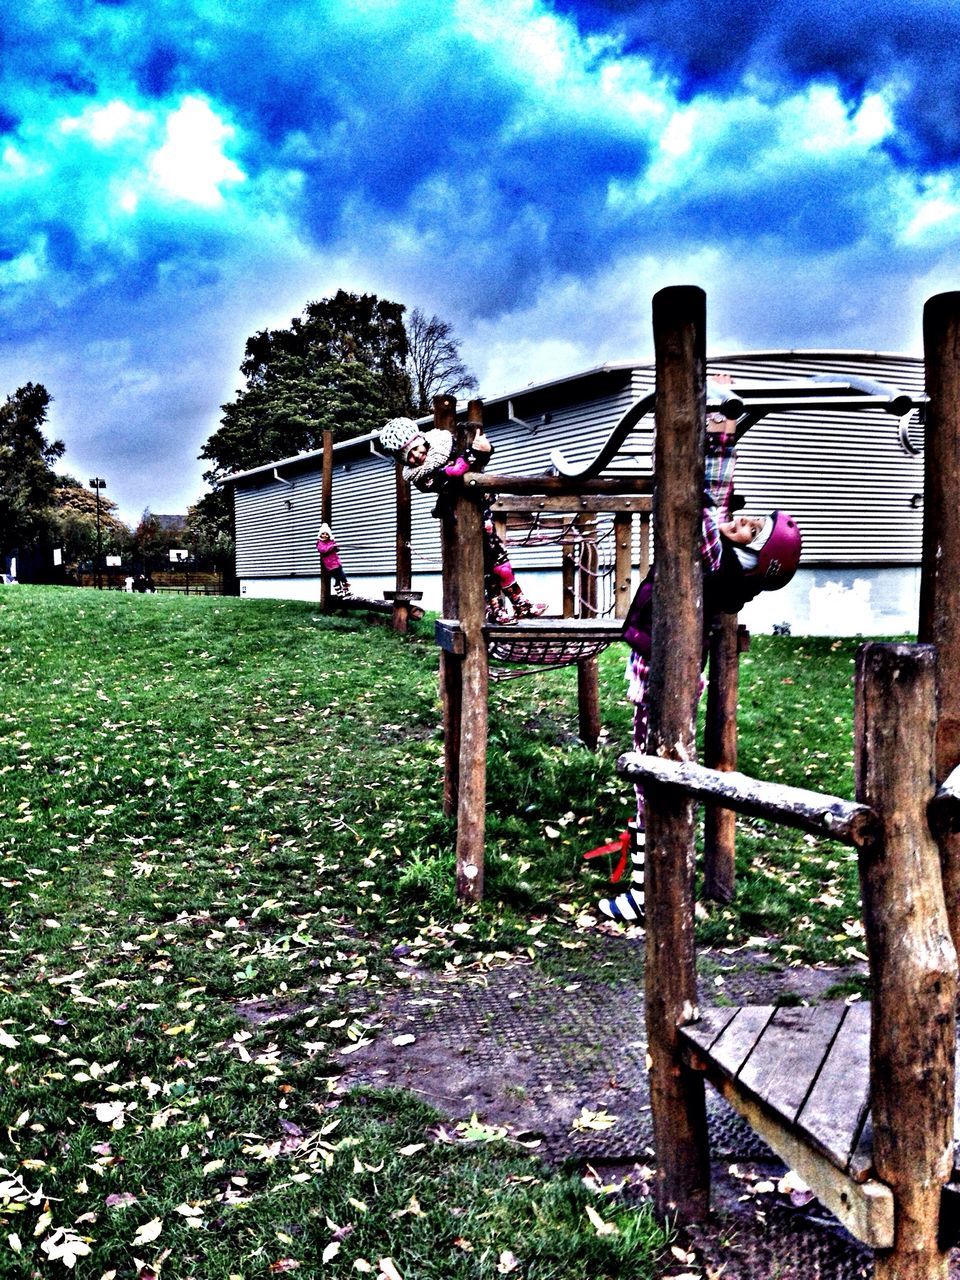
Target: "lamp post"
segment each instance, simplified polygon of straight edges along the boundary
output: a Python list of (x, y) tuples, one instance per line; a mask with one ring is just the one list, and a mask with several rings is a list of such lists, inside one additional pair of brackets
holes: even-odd
[(102, 551), (100, 491), (107, 486), (104, 479), (97, 477), (89, 479), (90, 486), (94, 488), (96, 499), (96, 522), (97, 544), (96, 579), (97, 588), (102, 590)]

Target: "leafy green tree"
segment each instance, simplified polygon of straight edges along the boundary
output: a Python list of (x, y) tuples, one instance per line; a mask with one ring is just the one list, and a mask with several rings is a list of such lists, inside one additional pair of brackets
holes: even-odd
[(376, 431), (386, 418), (411, 411), (411, 383), (406, 368), (408, 346), (401, 305), (369, 295), (357, 295), (341, 290), (333, 297), (309, 303), (301, 317), (294, 317), (288, 329), (264, 330), (248, 339), (241, 369), (247, 384), (230, 404), (224, 405), (220, 428), (207, 440), (199, 457), (214, 464), (204, 477), (215, 485), (228, 473), (321, 447), (323, 430), (331, 430), (336, 441)]
[(202, 497), (188, 508), (186, 519), (187, 545), (199, 561), (212, 562), (227, 578), (233, 576), (235, 543), (230, 531), (232, 527), (232, 493), (222, 489), (216, 489)]
[(411, 314), (407, 329), (409, 349), (407, 367), (413, 389), (415, 408), (418, 415), (428, 414), (432, 410), (433, 398), (438, 395), (457, 395), (463, 391), (475, 390), (478, 386), (477, 380), (460, 358), (459, 344), (449, 323), (434, 315), (428, 318), (418, 307)]
[[(76, 478), (67, 475), (58, 477), (54, 493), (49, 536), (54, 544), (62, 549), (64, 564), (93, 560), (97, 551), (97, 538), (96, 493)], [(100, 491), (100, 541), (103, 554), (125, 554), (131, 547), (131, 530), (115, 514), (117, 504)]]
[(148, 508), (143, 511), (140, 521), (132, 536), (131, 543), (133, 552), (146, 569), (161, 568), (168, 568), (170, 563), (169, 554), (172, 549), (189, 549), (185, 518), (180, 518), (176, 523), (164, 522)]
[(63, 441), (48, 442), (42, 430), (52, 398), (42, 384), (26, 383), (0, 405), (0, 553), (38, 547), (49, 535), (52, 508), (57, 481), (52, 465), (65, 453)]

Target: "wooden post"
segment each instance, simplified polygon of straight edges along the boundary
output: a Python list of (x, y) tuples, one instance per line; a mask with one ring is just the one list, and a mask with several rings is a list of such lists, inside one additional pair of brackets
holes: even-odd
[(575, 554), (576, 540), (571, 529), (563, 534), (562, 545), (561, 575), (562, 585), (562, 617), (569, 618), (575, 616), (577, 595)]
[[(589, 749), (596, 750), (601, 728), (599, 706), (599, 679), (596, 657), (591, 657), (577, 661), (578, 683), (578, 726), (580, 738)], [(592, 618), (596, 617), (598, 595), (596, 574), (598, 565), (596, 517), (591, 514), (578, 516), (581, 539), (580, 583), (581, 616)]]
[[(938, 719), (936, 757), (937, 780), (941, 783), (960, 762), (960, 292), (943, 293), (928, 300), (924, 309), (923, 326), (927, 393), (929, 397), (925, 427), (923, 539), (918, 639), (938, 646)], [(939, 835), (946, 901), (955, 946), (960, 950), (960, 833), (944, 831)]]
[(456, 854), (456, 881), (458, 898), (478, 902), (483, 896), (487, 738), (488, 734), (488, 655), (483, 629), (485, 617), (482, 510), (475, 500), (462, 496), (456, 503), (456, 527), (460, 590), (460, 621), (464, 644), (462, 663), (462, 700)]
[[(448, 816), (455, 815), (458, 806), (462, 700), (462, 656), (440, 651), (440, 687), (443, 717), (444, 763), (444, 813)], [(459, 588), (455, 517), (452, 504), (448, 504), (441, 521), (441, 545), (443, 593), (442, 606), (444, 618), (455, 619), (459, 617)], [(449, 396), (436, 396), (433, 401), (434, 426), (456, 433), (456, 399)]]
[(928, 830), (927, 807), (935, 791), (936, 653), (932, 646), (867, 643), (857, 657), (857, 799), (880, 814), (880, 836), (858, 852), (865, 927), (871, 974), (871, 1091), (874, 1164), (878, 1178), (893, 1189), (895, 1201), (894, 1248), (876, 1255), (875, 1280), (947, 1280), (948, 1262), (937, 1241), (942, 1186), (950, 1177), (953, 1159), (956, 954), (951, 940), (936, 845)]
[[(702, 575), (700, 553), (704, 460), (705, 294), (695, 287), (675, 287), (662, 290), (653, 299), (653, 326), (656, 360), (655, 512), (656, 578), (654, 583), (649, 752), (669, 759), (693, 759), (702, 641)], [(657, 1167), (656, 1201), (659, 1212), (690, 1223), (708, 1212), (710, 1175), (703, 1078), (682, 1063), (677, 1028), (695, 1017), (697, 998), (694, 931), (694, 805), (690, 798), (650, 785), (646, 789), (646, 1015), (650, 1061), (650, 1093)]]
[(407, 633), (409, 620), (409, 598), (403, 593), (409, 593), (412, 583), (412, 505), (409, 485), (403, 478), (403, 462), (398, 459), (395, 463), (396, 529), (395, 551), (396, 559), (395, 592), (391, 626), (396, 633)]
[[(321, 509), (321, 523), (332, 524), (332, 477), (333, 467), (332, 434), (331, 430), (323, 430), (322, 435)], [(331, 591), (329, 573), (321, 569), (321, 592), (320, 601), (321, 609), (324, 613), (329, 609)]]
[(614, 616), (622, 619), (626, 617), (632, 597), (632, 553), (633, 517), (631, 513), (616, 513), (614, 520), (615, 565), (614, 574), (615, 607)]
[[(735, 770), (737, 763), (737, 714), (739, 679), (740, 632), (735, 615), (722, 614), (711, 632), (704, 743), (704, 764), (721, 772)], [(735, 845), (736, 815), (734, 811), (711, 804), (704, 808), (704, 895), (712, 900), (725, 903), (733, 899), (735, 892)]]

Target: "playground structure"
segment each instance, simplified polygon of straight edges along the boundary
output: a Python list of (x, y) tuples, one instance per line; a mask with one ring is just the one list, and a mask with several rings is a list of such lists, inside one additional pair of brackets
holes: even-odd
[[(874, 1248), (877, 1280), (947, 1280), (947, 1250), (960, 1240), (960, 1174), (954, 1154), (957, 952), (960, 933), (960, 361), (960, 293), (930, 299), (924, 313), (926, 384), (924, 527), (918, 645), (864, 644), (857, 659), (855, 802), (747, 777), (735, 771), (736, 669), (743, 638), (732, 618), (714, 636), (708, 721), (708, 767), (694, 764), (697, 690), (701, 663), (702, 589), (699, 547), (705, 415), (705, 298), (698, 288), (666, 289), (654, 299), (657, 393), (643, 411), (655, 406), (657, 576), (649, 754), (626, 753), (617, 764), (623, 777), (644, 784), (647, 803), (646, 1006), (659, 1211), (682, 1222), (701, 1219), (710, 1205), (704, 1081), (709, 1079), (858, 1239)], [(713, 867), (717, 896), (732, 894), (732, 829), (737, 812), (793, 826), (857, 850), (872, 993), (871, 1003), (839, 1008), (728, 1008), (701, 1015), (697, 1007), (694, 880), (696, 800), (727, 818), (728, 862)], [(505, 628), (484, 626), (480, 494), (500, 492), (501, 511), (578, 509), (592, 516), (601, 497), (624, 522), (651, 509), (650, 480), (604, 479), (599, 461), (576, 471), (554, 454), (557, 475), (518, 477), (470, 475), (443, 532), (445, 617), (438, 624), (446, 754), (445, 809), (457, 815), (457, 890), (467, 900), (482, 896), (487, 708), (491, 659), (530, 661), (538, 643), (545, 662), (593, 660), (598, 648), (616, 636), (629, 594), (629, 574), (619, 574), (613, 618), (540, 619)], [(904, 422), (920, 401), (880, 386), (792, 388), (800, 408), (822, 394), (882, 406)], [(618, 454), (642, 414), (635, 405), (608, 441), (607, 460)], [(740, 391), (739, 435), (763, 412), (764, 398)], [(456, 430), (455, 404), (435, 405), (436, 424)], [(482, 404), (471, 403), (466, 430), (482, 420)], [(581, 720), (590, 704), (589, 678), (581, 683)]]
[[(445, 752), (444, 810), (457, 816), (457, 895), (476, 901), (483, 895), (488, 697), (491, 681), (573, 663), (577, 664), (579, 737), (594, 750), (601, 732), (596, 655), (619, 636), (632, 594), (632, 565), (638, 562), (641, 578), (649, 567), (653, 476), (637, 469), (604, 474), (611, 463), (641, 459), (649, 450), (649, 436), (637, 430), (659, 400), (650, 392), (629, 407), (592, 461), (572, 467), (557, 449), (551, 455), (553, 473), (516, 476), (471, 472), (465, 476), (463, 490), (445, 516), (441, 536), (443, 572), (443, 616), (437, 624)], [(523, 620), (505, 627), (484, 624), (481, 504), (488, 501), (505, 542), (514, 526), (521, 526), (520, 546), (535, 536), (556, 538), (563, 549), (563, 617)], [(738, 438), (770, 412), (880, 409), (898, 419), (900, 436), (923, 399), (863, 378), (818, 377), (734, 388), (706, 381), (703, 412), (719, 412), (735, 423)], [(750, 638), (734, 617), (723, 617), (711, 633), (704, 754), (707, 764), (723, 772), (736, 769), (739, 657)], [(730, 901), (734, 894), (735, 812), (719, 803), (707, 805), (704, 870), (706, 897)], [(483, 421), (482, 401), (470, 401), (465, 424), (458, 423), (455, 400), (438, 396), (434, 403), (434, 425), (453, 432), (462, 446)], [(612, 545), (605, 576), (599, 572), (602, 548)], [(602, 593), (598, 584), (607, 576), (610, 588)]]
[[(403, 481), (401, 463), (396, 463), (396, 548), (395, 559), (396, 569), (395, 590), (385, 591), (383, 601), (356, 596), (334, 597), (331, 591), (329, 575), (322, 571), (320, 604), (323, 611), (357, 609), (390, 614), (392, 630), (406, 634), (410, 618), (421, 618), (424, 612), (417, 603), (422, 597), (422, 592), (411, 590), (412, 573), (411, 558), (411, 512), (409, 486)], [(321, 523), (333, 524), (333, 446), (332, 431), (324, 430), (322, 438), (321, 508)]]
[[(695, 709), (701, 645), (701, 573), (696, 555), (702, 474), (705, 298), (696, 288), (666, 289), (653, 300), (657, 366), (655, 623), (649, 754), (621, 756), (619, 772), (645, 787), (647, 824), (646, 1006), (659, 1211), (687, 1222), (701, 1219), (710, 1204), (704, 1078), (709, 1079), (855, 1235), (874, 1249), (877, 1280), (946, 1280), (948, 1247), (957, 1242), (959, 1181), (954, 1155), (958, 899), (960, 760), (960, 572), (960, 293), (930, 299), (923, 314), (927, 383), (924, 537), (919, 644), (865, 644), (858, 654), (856, 693), (856, 802), (695, 765)], [(850, 844), (857, 849), (871, 985), (871, 1005), (841, 1009), (728, 1008), (702, 1016), (697, 1009), (694, 932), (695, 801), (721, 799), (724, 806)]]

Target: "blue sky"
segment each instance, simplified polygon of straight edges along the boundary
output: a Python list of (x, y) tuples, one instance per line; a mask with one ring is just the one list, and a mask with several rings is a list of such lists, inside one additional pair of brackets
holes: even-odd
[(125, 517), (182, 510), (204, 490), (197, 454), (237, 387), (245, 337), (340, 289), (374, 292), (450, 320), (486, 396), (602, 363), (650, 357), (650, 296), (664, 284), (697, 283), (708, 291), (709, 350), (848, 347), (918, 352), (922, 303), (932, 293), (960, 287), (960, 7), (922, 0), (813, 3), (743, 0), (731, 9), (687, 0), (231, 0), (18, 0), (0, 31), (0, 394), (40, 380), (55, 398), (48, 432), (67, 442), (63, 468), (83, 479), (100, 473)]

